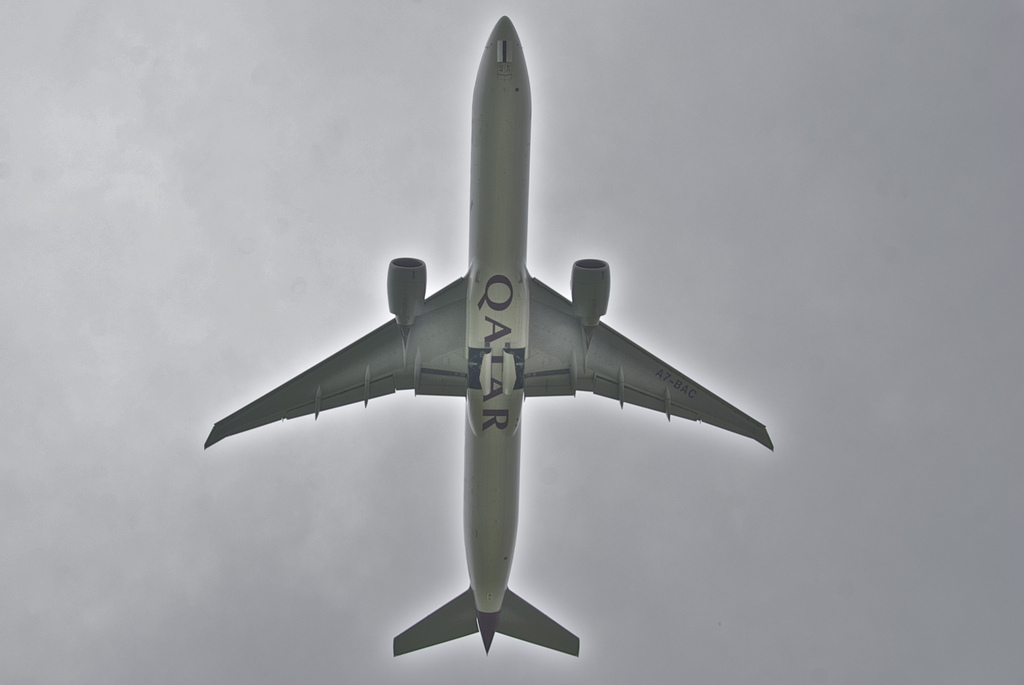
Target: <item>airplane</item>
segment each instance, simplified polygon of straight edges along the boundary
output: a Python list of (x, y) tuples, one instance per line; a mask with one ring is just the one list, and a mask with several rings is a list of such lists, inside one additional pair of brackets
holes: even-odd
[(229, 436), (277, 421), (312, 414), (315, 420), (323, 411), (408, 389), (419, 395), (466, 397), (464, 531), (470, 588), (393, 639), (395, 656), (479, 632), (487, 654), (496, 632), (578, 657), (580, 639), (508, 588), (517, 530), (522, 406), (525, 397), (564, 396), (585, 391), (674, 416), (706, 423), (750, 438), (773, 450), (766, 427), (600, 321), (606, 312), (610, 293), (610, 265), (599, 259), (581, 259), (572, 266), (570, 300), (530, 275), (526, 267), (528, 186), (531, 121), (531, 89), (520, 39), (510, 19), (502, 17), (490, 33), (476, 76), (472, 109), (469, 273), (426, 298), (426, 266), (419, 258), (392, 259), (386, 276), (389, 308), (394, 318), (357, 341), (217, 423), (205, 443), (206, 448)]

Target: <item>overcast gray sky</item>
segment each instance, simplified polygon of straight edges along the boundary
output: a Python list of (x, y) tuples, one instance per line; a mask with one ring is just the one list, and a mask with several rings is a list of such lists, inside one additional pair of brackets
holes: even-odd
[[(733, 683), (1024, 683), (1024, 460), (1021, 455), (1024, 316), (1024, 3), (1012, 1), (606, 3), (494, 2), (5, 2), (0, 14), (0, 361), (5, 387), (0, 438), (0, 683), (660, 682)], [(426, 259), (432, 292), (466, 271), (471, 90), (483, 43), (500, 15), (509, 14), (522, 38), (534, 92), (529, 264), (532, 273), (565, 294), (572, 260), (592, 256), (610, 261), (614, 281), (607, 322), (769, 426), (776, 452), (726, 432), (591, 396), (528, 401), (524, 415), (521, 523), (511, 587), (582, 638), (579, 660), (499, 636), (487, 658), (476, 636), (394, 660), (391, 638), (467, 587), (461, 520), (464, 402), (402, 394), (233, 437), (203, 452), (212, 423), (386, 321), (386, 262), (399, 255)]]

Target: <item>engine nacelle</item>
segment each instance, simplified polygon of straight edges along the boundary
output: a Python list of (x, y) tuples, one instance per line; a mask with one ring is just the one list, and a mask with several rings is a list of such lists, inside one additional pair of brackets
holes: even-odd
[(581, 319), (581, 323), (585, 326), (596, 326), (601, 316), (606, 313), (610, 294), (610, 271), (609, 266), (604, 260), (590, 259), (575, 261), (572, 269), (571, 286), (573, 313)]
[(387, 289), (389, 308), (400, 326), (411, 326), (414, 320), (421, 312), (425, 298), (426, 286), (426, 269), (424, 261), (414, 258), (398, 258), (391, 261), (388, 270)]

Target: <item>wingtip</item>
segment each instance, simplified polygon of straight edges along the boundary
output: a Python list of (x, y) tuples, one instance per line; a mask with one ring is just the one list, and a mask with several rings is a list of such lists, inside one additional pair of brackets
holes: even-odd
[(204, 450), (208, 449), (209, 447), (218, 442), (225, 436), (218, 434), (217, 426), (215, 425), (204, 444)]

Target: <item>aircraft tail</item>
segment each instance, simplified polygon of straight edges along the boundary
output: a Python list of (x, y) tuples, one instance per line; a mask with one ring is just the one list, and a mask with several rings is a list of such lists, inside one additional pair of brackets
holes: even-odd
[(395, 656), (438, 644), (481, 631), (485, 646), (485, 650), (489, 651), (490, 642), (495, 632), (575, 656), (579, 654), (579, 639), (567, 630), (511, 591), (507, 589), (501, 610), (494, 614), (478, 613), (471, 588), (420, 621), (396, 637), (393, 646)]
[(476, 608), (472, 589), (469, 589), (394, 638), (393, 649), (396, 656), (478, 632), (476, 617)]
[(506, 591), (497, 627), (497, 632), (574, 656), (579, 656), (579, 638), (531, 605), (510, 590)]

